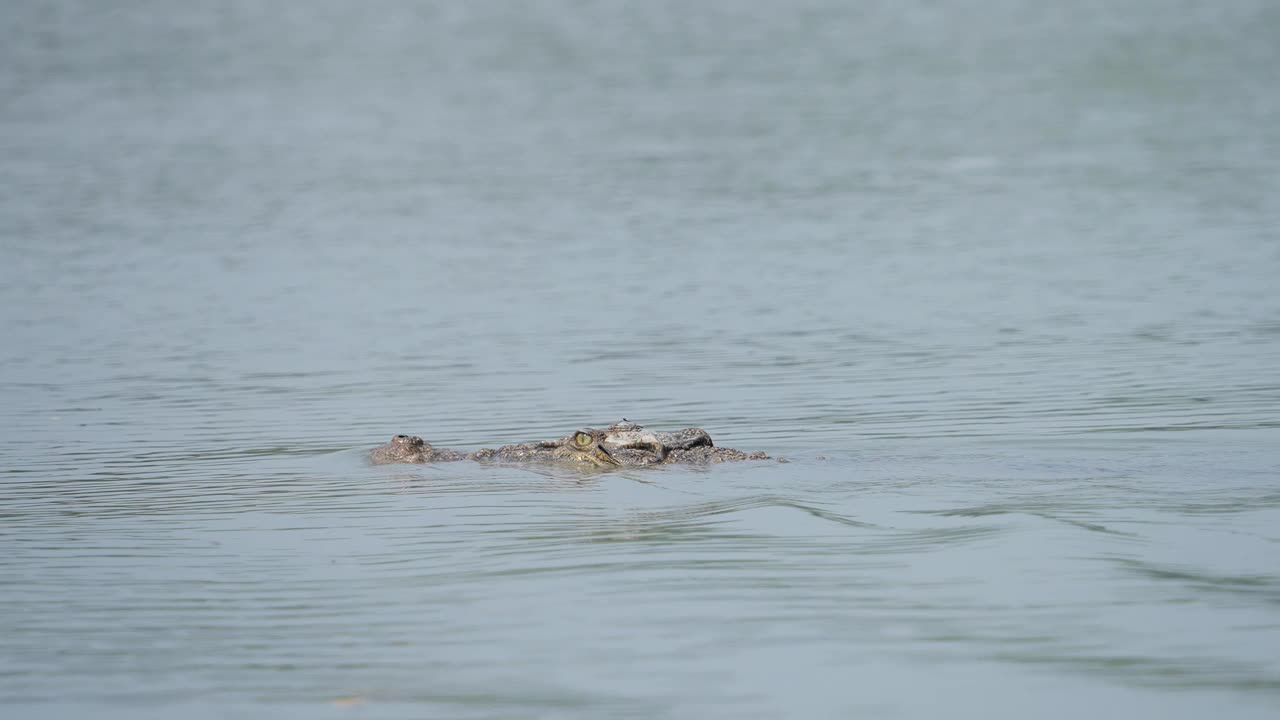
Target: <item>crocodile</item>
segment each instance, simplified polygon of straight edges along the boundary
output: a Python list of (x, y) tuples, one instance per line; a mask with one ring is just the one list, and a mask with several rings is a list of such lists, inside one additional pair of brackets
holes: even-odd
[(666, 464), (702, 464), (731, 461), (771, 459), (764, 452), (748, 452), (715, 446), (709, 434), (701, 428), (687, 428), (675, 431), (654, 431), (624, 419), (603, 429), (583, 428), (563, 438), (482, 449), (468, 453), (456, 450), (436, 448), (418, 436), (396, 435), (389, 442), (370, 451), (370, 459), (374, 464), (447, 462), (464, 460), (510, 462), (566, 462), (592, 465), (598, 467), (643, 466)]

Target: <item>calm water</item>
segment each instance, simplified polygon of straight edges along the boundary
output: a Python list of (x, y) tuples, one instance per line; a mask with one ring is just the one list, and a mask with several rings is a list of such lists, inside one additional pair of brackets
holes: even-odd
[[(1274, 717), (1280, 704), (1280, 11), (1271, 0), (1072, 2), (623, 2), (117, 2), (25, 0), (0, 8), (0, 702), (12, 717), (595, 718)], [(461, 449), (548, 437), (626, 417), (656, 426), (703, 425), (724, 445), (785, 455), (792, 462), (609, 472), (469, 465), (370, 467), (362, 453), (398, 431)]]

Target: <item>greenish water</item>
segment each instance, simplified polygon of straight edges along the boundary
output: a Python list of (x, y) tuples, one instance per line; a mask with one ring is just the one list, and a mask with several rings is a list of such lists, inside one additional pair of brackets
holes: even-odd
[[(657, 718), (1144, 716), (1270, 718), (1280, 707), (1280, 345), (1280, 13), (1273, 2), (866, 2), (238, 2), (193, 4), (69, 1), (8, 3), (0, 15), (0, 695), (14, 717)], [(363, 451), (402, 431), (460, 449), (550, 437), (627, 417), (656, 427), (702, 425), (723, 445), (784, 455), (792, 462), (603, 473), (469, 464), (370, 467)]]

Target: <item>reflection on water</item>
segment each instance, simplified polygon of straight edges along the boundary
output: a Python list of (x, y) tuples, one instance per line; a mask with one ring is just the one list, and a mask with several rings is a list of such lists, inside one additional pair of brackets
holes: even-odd
[[(1272, 90), (1280, 17), (1269, 3), (1095, 3), (1086, 11), (1004, 0), (980, 12), (957, 3), (667, 3), (581, 2), (449, 4), (231, 3), (185, 9), (143, 0), (107, 4), (65, 0), (0, 9), (0, 316), (0, 698), (24, 716), (651, 717), (1073, 716), (1086, 707), (1169, 717), (1269, 717), (1280, 700), (1279, 302), (1279, 94)], [(654, 427), (704, 425), (722, 445), (786, 456), (790, 462), (598, 471), (463, 463), (371, 467), (362, 453), (400, 431), (459, 449), (546, 438), (628, 417)]]

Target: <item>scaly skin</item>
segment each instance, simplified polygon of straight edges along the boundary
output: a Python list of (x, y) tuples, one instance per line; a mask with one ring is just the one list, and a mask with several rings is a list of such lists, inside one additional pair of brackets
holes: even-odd
[(703, 429), (694, 427), (670, 432), (648, 430), (638, 424), (624, 420), (605, 429), (605, 446), (623, 465), (682, 464), (702, 464), (732, 461), (771, 459), (765, 452), (747, 452), (715, 446), (709, 434)]
[(396, 435), (386, 444), (370, 450), (370, 460), (375, 464), (442, 462), (462, 460), (466, 458), (465, 454), (457, 451), (445, 449), (436, 449), (418, 436)]
[(563, 462), (585, 464), (601, 467), (619, 466), (621, 463), (613, 457), (603, 444), (604, 435), (602, 431), (591, 429), (581, 429), (567, 437), (555, 440), (504, 446), (496, 449), (485, 448), (469, 454), (468, 459), (480, 461), (523, 462)]
[(763, 452), (747, 452), (715, 446), (708, 433), (700, 428), (690, 428), (669, 432), (649, 430), (635, 423), (624, 420), (603, 430), (586, 428), (560, 439), (482, 449), (468, 454), (460, 451), (434, 448), (417, 436), (396, 435), (390, 442), (371, 451), (370, 458), (374, 464), (443, 462), (466, 459), (478, 461), (575, 463), (603, 467), (629, 466), (634, 467), (664, 464), (703, 464), (733, 461), (771, 459)]

